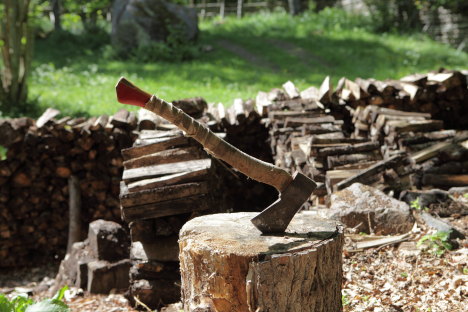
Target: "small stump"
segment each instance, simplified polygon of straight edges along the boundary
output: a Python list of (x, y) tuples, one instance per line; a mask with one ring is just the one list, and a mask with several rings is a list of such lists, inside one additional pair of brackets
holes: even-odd
[(257, 213), (240, 213), (208, 215), (192, 219), (181, 229), (179, 242), (182, 283), (182, 299), (185, 311), (250, 312), (268, 311), (275, 312), (286, 311), (290, 312), (323, 311), (341, 311), (342, 254), (343, 238), (343, 228), (337, 222), (320, 218), (308, 212), (304, 212), (296, 215), (283, 235), (262, 235), (250, 221)]

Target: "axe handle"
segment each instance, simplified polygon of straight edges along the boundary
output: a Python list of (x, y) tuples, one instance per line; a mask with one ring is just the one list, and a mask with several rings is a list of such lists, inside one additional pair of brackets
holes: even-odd
[(118, 100), (122, 103), (140, 106), (157, 114), (175, 125), (185, 132), (187, 136), (192, 137), (204, 146), (205, 150), (217, 158), (221, 159), (249, 177), (260, 182), (268, 184), (274, 187), (280, 192), (284, 190), (293, 180), (290, 174), (284, 170), (271, 164), (255, 158), (243, 152), (220, 138), (202, 124), (171, 104), (153, 95), (149, 99), (146, 103), (139, 103), (136, 99), (146, 99), (149, 95), (132, 84), (123, 77), (116, 86)]

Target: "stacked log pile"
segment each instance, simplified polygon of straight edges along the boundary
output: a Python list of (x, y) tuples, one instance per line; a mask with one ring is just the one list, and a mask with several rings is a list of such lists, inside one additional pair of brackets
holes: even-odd
[(431, 119), (431, 115), (426, 113), (408, 112), (396, 110), (371, 105), (364, 108), (358, 107), (353, 113), (353, 119), (356, 129), (354, 136), (368, 135), (373, 141), (382, 143), (382, 155), (387, 159), (402, 153), (408, 153), (413, 169), (412, 181), (405, 180), (404, 188), (408, 188), (412, 185), (418, 188), (429, 187), (446, 187), (465, 185), (468, 181), (465, 176), (467, 172), (463, 157), (467, 155), (466, 148), (463, 143), (466, 135), (463, 131), (451, 129), (445, 129), (443, 121)]
[[(354, 109), (361, 106), (374, 105), (387, 108), (410, 112), (417, 112), (430, 114), (431, 118), (437, 120), (441, 120), (455, 129), (463, 129), (467, 128), (468, 110), (467, 100), (468, 98), (467, 79), (465, 75), (458, 71), (452, 71), (441, 69), (438, 71), (430, 72), (426, 74), (417, 74), (404, 77), (399, 80), (392, 80), (380, 81), (373, 79), (357, 79), (353, 81), (343, 78), (338, 82), (337, 87), (334, 93), (336, 102), (340, 104), (346, 105)], [(369, 131), (364, 126), (362, 131)]]
[[(335, 119), (340, 117), (347, 118), (340, 109), (334, 114), (321, 103), (331, 103), (334, 95), (331, 91), (329, 78), (327, 78), (319, 90), (312, 87), (300, 93), (290, 81), (283, 85), (284, 90), (274, 89), (268, 93), (259, 93), (257, 97), (257, 105), (267, 114), (271, 140), (271, 146), (275, 159), (275, 164), (292, 172), (299, 171), (314, 179), (319, 184), (311, 200), (317, 204), (325, 204), (325, 196), (336, 190), (336, 184), (343, 180), (354, 177), (357, 182), (367, 182), (368, 184), (383, 183), (383, 187), (396, 187), (395, 183), (389, 184), (390, 179), (385, 176), (389, 171), (398, 172), (397, 177), (406, 173), (400, 168), (407, 162), (403, 160), (378, 165), (383, 158), (380, 149), (380, 144), (367, 138), (352, 138), (347, 135), (349, 126), (345, 125), (345, 120)], [(354, 176), (376, 164), (381, 170), (373, 171), (372, 181)]]
[(468, 131), (456, 131), (447, 130), (440, 133), (436, 133), (438, 137), (434, 138), (434, 134), (428, 135), (422, 138), (417, 136), (415, 140), (421, 141), (426, 140), (426, 147), (411, 154), (411, 159), (417, 169), (415, 173), (412, 177), (412, 183), (417, 189), (428, 188), (437, 188), (448, 189), (452, 187), (464, 186), (468, 185)]
[(0, 144), (8, 149), (4, 160), (0, 160), (0, 267), (19, 266), (63, 256), (66, 248), (68, 225), (68, 180), (72, 175), (78, 177), (81, 193), (83, 230), (87, 228), (86, 224), (102, 217), (107, 220), (120, 221), (119, 198), (119, 178), (122, 172), (122, 158), (119, 150), (132, 145), (134, 139), (132, 132), (136, 125), (135, 115), (123, 110), (110, 117), (105, 115), (88, 119), (66, 117), (57, 119), (58, 110), (48, 109), (37, 121), (27, 118), (11, 119), (0, 121)]

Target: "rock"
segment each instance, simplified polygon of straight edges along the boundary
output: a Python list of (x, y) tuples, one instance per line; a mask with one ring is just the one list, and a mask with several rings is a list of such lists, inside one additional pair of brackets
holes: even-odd
[[(410, 205), (413, 201), (418, 200), (419, 206), (421, 209), (428, 208), (431, 213), (435, 213), (442, 217), (449, 216), (453, 214), (468, 214), (468, 206), (461, 202), (456, 200), (452, 195), (450, 191), (448, 192), (443, 190), (437, 189), (433, 189), (431, 190), (425, 190), (403, 191), (400, 196), (400, 199)], [(464, 188), (451, 188), (452, 192), (455, 194)]]
[(102, 220), (97, 220), (90, 223), (88, 237), (90, 249), (94, 256), (99, 260), (116, 261), (129, 258), (129, 251), (130, 243), (128, 235), (121, 225), (115, 222)]
[(439, 232), (445, 232), (450, 233), (449, 236), (450, 240), (458, 238), (463, 239), (465, 238), (465, 235), (456, 229), (453, 225), (446, 221), (442, 220), (439, 218), (435, 217), (424, 211), (423, 210), (420, 214), (421, 219), (423, 220), (426, 225), (437, 230)]
[(411, 230), (414, 222), (409, 206), (404, 202), (395, 199), (372, 187), (357, 183), (355, 183), (347, 188), (335, 193), (331, 197), (331, 203), (329, 217), (339, 220), (349, 227), (356, 228), (358, 232), (363, 232), (370, 233), (369, 224), (369, 219), (374, 233), (380, 235), (402, 234)]
[(108, 294), (112, 289), (121, 290), (127, 289), (129, 285), (129, 272), (131, 265), (130, 259), (126, 259), (114, 263), (110, 263), (102, 260), (89, 262), (87, 265), (88, 269), (88, 277), (87, 290), (92, 293), (97, 293)]
[(161, 42), (166, 41), (169, 35), (176, 29), (188, 42), (196, 39), (198, 35), (198, 20), (197, 13), (195, 8), (190, 8), (161, 0), (115, 0), (112, 9), (112, 41), (114, 45), (127, 49), (134, 47), (147, 45), (153, 42)]
[[(57, 276), (56, 275), (54, 286), (50, 289), (51, 294), (56, 292), (65, 285), (83, 288), (86, 288), (87, 277), (87, 270), (85, 273), (81, 268), (85, 262), (86, 263), (92, 260), (92, 256), (89, 247), (89, 242), (87, 241), (74, 243), (72, 247), (70, 252), (66, 254), (65, 258), (61, 262)], [(86, 276), (83, 276), (84, 273)]]
[(460, 197), (458, 196), (465, 196), (463, 195), (468, 194), (468, 186), (465, 186), (461, 187), (453, 187), (448, 190), (448, 193), (454, 196)]

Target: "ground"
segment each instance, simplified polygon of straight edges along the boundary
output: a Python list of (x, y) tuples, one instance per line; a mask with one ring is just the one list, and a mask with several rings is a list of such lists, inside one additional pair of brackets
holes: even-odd
[[(459, 249), (445, 251), (442, 255), (436, 255), (427, 250), (416, 247), (418, 241), (431, 231), (421, 225), (416, 225), (405, 243), (353, 251), (355, 235), (347, 235), (343, 256), (343, 284), (342, 297), (344, 312), (359, 311), (380, 311), (384, 312), (413, 311), (439, 312), (446, 311), (464, 311), (468, 294), (468, 239), (458, 241)], [(12, 294), (16, 291), (27, 292), (38, 291), (34, 296), (38, 299), (48, 295), (46, 290), (58, 269), (58, 263), (40, 267), (0, 271), (0, 293)], [(66, 301), (73, 311), (87, 312), (138, 311), (130, 307), (123, 294), (95, 295), (88, 294), (76, 289), (71, 289), (66, 296)], [(451, 222), (459, 229), (466, 233), (468, 229), (468, 216), (452, 218)], [(179, 312), (180, 305), (161, 310), (167, 312)]]

